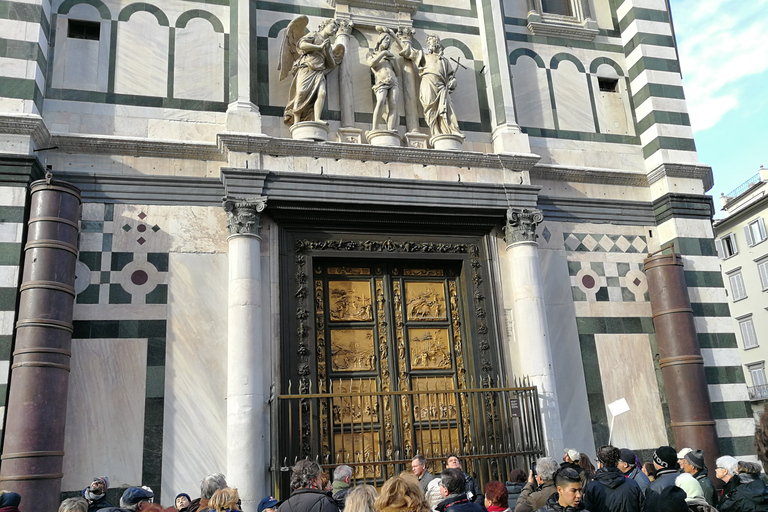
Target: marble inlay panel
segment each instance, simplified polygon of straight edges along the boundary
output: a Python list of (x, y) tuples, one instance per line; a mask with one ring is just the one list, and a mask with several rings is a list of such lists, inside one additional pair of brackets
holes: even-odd
[(226, 415), (227, 321), (227, 256), (223, 254), (195, 254), (171, 253), (169, 262), (168, 331), (167, 329), (162, 484), (165, 496), (174, 496), (181, 491), (196, 496), (200, 481), (206, 474), (226, 470)]
[(95, 474), (109, 476), (111, 487), (136, 485), (141, 482), (142, 468), (147, 345), (147, 339), (73, 339), (66, 422), (64, 467), (62, 483), (62, 491), (84, 488)]

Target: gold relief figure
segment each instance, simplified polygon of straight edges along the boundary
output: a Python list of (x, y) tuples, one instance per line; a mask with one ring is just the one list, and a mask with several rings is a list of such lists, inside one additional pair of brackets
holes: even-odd
[(434, 456), (443, 456), (458, 450), (460, 446), (458, 432), (458, 428), (444, 428), (442, 429), (416, 429), (416, 437), (420, 453), (428, 453)]
[(370, 371), (375, 369), (375, 364), (376, 358), (374, 353), (373, 336), (373, 331), (370, 329), (335, 329), (331, 331), (331, 358), (333, 371)]
[(411, 369), (446, 369), (451, 368), (450, 346), (448, 340), (448, 333), (447, 329), (441, 328), (436, 329), (409, 329), (409, 342), (411, 358)]
[(335, 425), (353, 425), (368, 424), (378, 421), (379, 407), (378, 400), (369, 394), (376, 391), (376, 383), (372, 380), (353, 380), (343, 379), (332, 382), (332, 389), (334, 394), (356, 394), (361, 396), (349, 397), (334, 397), (333, 402), (333, 417)]
[(406, 303), (408, 320), (415, 320), (419, 321), (428, 320), (446, 320), (446, 313), (444, 287), (442, 282), (416, 282), (410, 281), (405, 283), (406, 293)]
[(456, 399), (454, 393), (448, 392), (440, 392), (454, 389), (453, 379), (449, 378), (418, 377), (412, 379), (412, 383), (414, 391), (426, 391), (415, 395), (414, 403), (414, 414), (417, 421), (428, 421), (444, 419), (457, 419), (457, 414)]
[(329, 281), (329, 312), (331, 321), (372, 321), (372, 305), (370, 293), (370, 283), (367, 281)]
[[(334, 435), (335, 459), (340, 462), (364, 462), (381, 460), (379, 432), (363, 432), (361, 433), (347, 433)], [(368, 465), (364, 466), (356, 466), (354, 470), (354, 478), (359, 479), (377, 477), (381, 476), (381, 466)]]

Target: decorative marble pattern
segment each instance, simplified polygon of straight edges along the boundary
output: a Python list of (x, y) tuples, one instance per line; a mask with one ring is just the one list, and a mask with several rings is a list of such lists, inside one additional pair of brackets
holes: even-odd
[(648, 286), (646, 277), (642, 270), (642, 264), (635, 262), (616, 262), (612, 261), (584, 262), (572, 261), (568, 263), (574, 301), (647, 302), (649, 299), (647, 293)]
[(605, 234), (575, 233), (568, 233), (564, 232), (563, 234), (566, 251), (589, 252), (635, 253), (633, 254), (648, 252), (648, 244), (646, 236)]

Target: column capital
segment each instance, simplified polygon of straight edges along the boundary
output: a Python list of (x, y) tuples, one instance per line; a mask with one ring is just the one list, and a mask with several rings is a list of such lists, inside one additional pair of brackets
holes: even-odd
[(515, 243), (524, 242), (535, 242), (538, 236), (535, 232), (537, 227), (543, 220), (543, 214), (540, 210), (533, 208), (513, 208), (507, 209), (507, 221), (504, 227), (505, 237), (506, 243), (510, 245)]
[(266, 207), (267, 198), (263, 196), (256, 198), (239, 198), (227, 197), (223, 198), (223, 207), (228, 217), (228, 224), (227, 226), (230, 236), (243, 235), (251, 235), (258, 236), (261, 225), (260, 219), (261, 213)]
[(347, 19), (339, 18), (335, 20), (337, 24), (337, 35), (344, 35), (349, 36), (354, 28), (354, 23)]

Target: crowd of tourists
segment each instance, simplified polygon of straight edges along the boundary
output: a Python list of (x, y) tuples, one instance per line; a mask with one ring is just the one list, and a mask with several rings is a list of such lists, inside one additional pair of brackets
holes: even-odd
[[(482, 488), (476, 479), (463, 470), (461, 459), (451, 454), (445, 461), (445, 470), (433, 476), (423, 455), (418, 455), (411, 461), (411, 469), (384, 482), (380, 490), (368, 484), (355, 485), (353, 468), (346, 465), (336, 466), (332, 479), (316, 461), (300, 460), (293, 468), (290, 482), (291, 492), (287, 499), (279, 501), (270, 496), (263, 498), (254, 512), (622, 512), (768, 512), (768, 490), (762, 476), (762, 465), (722, 455), (716, 462), (714, 486), (702, 450), (683, 448), (678, 452), (670, 446), (661, 446), (653, 452), (651, 461), (643, 463), (632, 450), (603, 445), (598, 451), (595, 466), (588, 455), (573, 449), (567, 449), (561, 462), (551, 457), (539, 458), (526, 473), (522, 468), (511, 471), (508, 482), (490, 481)], [(80, 496), (63, 500), (58, 512), (229, 512), (242, 510), (237, 489), (229, 486), (223, 474), (215, 473), (203, 478), (199, 497), (194, 499), (187, 493), (179, 493), (175, 498), (173, 507), (165, 508), (154, 502), (154, 492), (148, 487), (128, 487), (123, 494), (117, 507), (107, 501), (108, 477), (96, 477)], [(0, 491), (0, 512), (19, 512), (20, 496), (14, 492)]]

